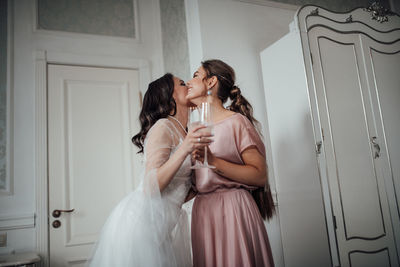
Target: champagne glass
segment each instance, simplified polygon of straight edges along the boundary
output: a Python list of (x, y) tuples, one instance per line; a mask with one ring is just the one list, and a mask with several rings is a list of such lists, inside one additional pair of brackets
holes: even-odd
[[(196, 107), (189, 107), (189, 114), (188, 118), (189, 122), (189, 129), (192, 129), (197, 126), (202, 125), (206, 126), (206, 127), (199, 130), (198, 131), (203, 133), (212, 134), (213, 125), (212, 124), (211, 111), (210, 104), (207, 102), (203, 102), (200, 106)], [(207, 168), (215, 168), (215, 166), (209, 164), (207, 158), (207, 146), (205, 146), (204, 157), (204, 162), (203, 164), (196, 160), (195, 164), (191, 167), (192, 169)]]

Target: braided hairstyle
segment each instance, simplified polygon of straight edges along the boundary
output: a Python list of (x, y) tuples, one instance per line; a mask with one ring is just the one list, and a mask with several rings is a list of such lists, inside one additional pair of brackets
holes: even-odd
[[(252, 124), (258, 129), (259, 122), (253, 117), (253, 109), (251, 105), (241, 93), (240, 88), (235, 85), (235, 73), (232, 67), (220, 60), (214, 59), (204, 61), (201, 63), (203, 68), (207, 74), (207, 78), (216, 77), (219, 84), (217, 94), (218, 98), (222, 101), (223, 105), (229, 99), (231, 100), (231, 104), (227, 108), (232, 111), (237, 112), (247, 117)], [(252, 190), (252, 195), (257, 205), (263, 219), (270, 219), (275, 212), (275, 209), (268, 181), (264, 187), (260, 187), (253, 191)]]
[(144, 146), (144, 141), (148, 132), (153, 125), (161, 118), (165, 118), (169, 115), (176, 115), (176, 103), (173, 97), (174, 88), (174, 84), (173, 75), (168, 73), (156, 80), (150, 83), (146, 92), (144, 96), (142, 109), (140, 113), (139, 118), (141, 126), (141, 129), (139, 133), (132, 137), (132, 141), (139, 149), (139, 153), (143, 153)]

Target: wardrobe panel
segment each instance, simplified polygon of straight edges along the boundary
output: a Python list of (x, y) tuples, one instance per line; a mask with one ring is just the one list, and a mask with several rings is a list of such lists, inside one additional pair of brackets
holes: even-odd
[(330, 140), (332, 148), (330, 157), (334, 162), (335, 170), (328, 173), (336, 176), (339, 192), (339, 197), (342, 213), (346, 240), (357, 238), (366, 239), (375, 239), (383, 236), (385, 232), (374, 164), (372, 156), (370, 143), (369, 122), (366, 113), (362, 87), (355, 45), (350, 43), (346, 44), (323, 37), (319, 37), (319, 46), (323, 80), (323, 88), (326, 105), (326, 110), (321, 110), (328, 119)]
[(349, 258), (350, 266), (353, 267), (391, 267), (389, 254), (387, 248), (385, 248), (385, 249), (374, 252), (356, 251), (349, 253)]
[(399, 73), (400, 67), (400, 50), (393, 53), (388, 53), (384, 51), (379, 51), (378, 49), (370, 48), (370, 54), (376, 90), (378, 95), (385, 133), (388, 157), (390, 164), (390, 174), (395, 187), (397, 207), (399, 211), (400, 201), (400, 139), (400, 109), (399, 105), (400, 101), (400, 77)]

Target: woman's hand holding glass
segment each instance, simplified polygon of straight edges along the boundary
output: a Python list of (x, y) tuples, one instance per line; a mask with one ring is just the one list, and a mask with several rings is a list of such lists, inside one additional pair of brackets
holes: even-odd
[(199, 125), (194, 126), (189, 128), (188, 134), (186, 136), (181, 146), (185, 149), (186, 154), (190, 154), (195, 150), (208, 145), (213, 141), (212, 139), (213, 135), (211, 131), (204, 131), (204, 130), (207, 126), (199, 124)]
[(212, 153), (208, 146), (200, 146), (200, 147), (195, 149), (192, 153), (192, 158), (204, 164), (205, 158), (205, 152), (207, 148), (206, 156), (207, 160), (207, 161), (210, 166), (215, 166), (215, 162), (214, 164), (216, 158)]
[[(205, 134), (212, 136), (213, 128), (213, 124), (211, 114), (211, 108), (209, 102), (203, 102), (200, 106), (196, 107), (189, 107), (188, 122), (189, 129), (202, 125), (204, 127), (200, 131)], [(204, 150), (204, 159), (202, 160), (202, 164), (197, 161), (195, 163), (191, 168), (193, 169), (204, 168), (215, 168), (214, 166), (208, 163), (207, 156), (207, 150), (208, 144), (200, 141), (203, 141), (199, 138), (198, 140), (201, 146), (196, 148)]]

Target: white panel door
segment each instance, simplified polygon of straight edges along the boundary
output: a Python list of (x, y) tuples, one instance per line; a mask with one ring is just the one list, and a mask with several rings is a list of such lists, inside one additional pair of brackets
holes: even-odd
[(313, 68), (320, 123), (324, 136), (322, 154), (326, 159), (326, 166), (322, 166), (321, 171), (326, 171), (328, 179), (334, 217), (336, 221), (336, 236), (341, 266), (361, 267), (366, 266), (398, 266), (398, 259), (389, 205), (389, 201), (395, 201), (394, 196), (387, 192), (383, 172), (387, 158), (381, 157), (376, 144), (380, 143), (379, 128), (374, 119), (370, 89), (368, 85), (359, 34), (340, 34), (321, 27), (316, 27), (309, 31), (310, 48), (313, 58)]
[[(93, 245), (104, 222), (111, 210), (135, 185), (134, 175), (141, 167), (136, 151), (131, 141), (131, 137), (138, 132), (139, 96), (138, 92), (139, 78), (137, 70), (57, 65), (48, 65), (48, 140), (49, 192), (49, 227), (50, 249), (50, 266), (83, 266), (92, 249)], [(58, 218), (51, 213), (56, 210), (70, 210), (75, 209), (70, 212), (62, 212)]]

